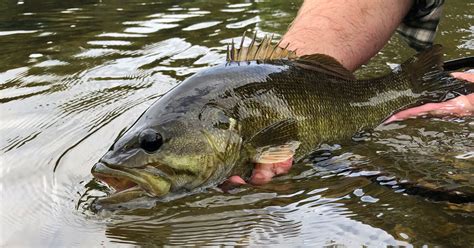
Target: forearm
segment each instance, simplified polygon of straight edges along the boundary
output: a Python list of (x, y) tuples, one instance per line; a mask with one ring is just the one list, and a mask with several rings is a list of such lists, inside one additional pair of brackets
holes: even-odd
[(305, 55), (319, 53), (330, 55), (343, 64), (348, 70), (355, 70), (370, 59), (384, 46), (408, 12), (412, 4), (412, 0), (348, 0), (344, 1), (340, 0), (335, 1), (321, 0), (305, 0), (296, 18), (282, 40), (281, 47), (285, 47), (289, 43), (289, 50), (296, 50), (297, 55)]

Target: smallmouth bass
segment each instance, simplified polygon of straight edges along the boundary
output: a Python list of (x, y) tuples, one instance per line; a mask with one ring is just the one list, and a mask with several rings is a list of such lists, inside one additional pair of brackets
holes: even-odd
[(338, 62), (330, 56), (319, 54), (297, 57), (293, 52), (271, 45), (268, 37), (258, 44), (253, 41), (249, 47), (237, 49), (232, 46), (228, 51), (228, 62), (199, 72), (187, 79), (167, 93), (146, 110), (130, 129), (120, 136), (110, 149), (92, 169), (92, 175), (115, 189), (115, 193), (103, 199), (104, 202), (116, 203), (146, 196), (161, 197), (218, 185), (231, 175), (249, 178), (253, 163), (278, 163), (293, 157), (298, 161), (322, 143), (340, 142), (351, 138), (353, 134), (361, 130), (375, 127), (396, 111), (426, 102), (440, 102), (448, 91), (466, 91), (466, 82), (450, 78), (442, 69), (441, 46), (437, 45), (413, 57), (401, 65), (398, 70), (383, 77), (365, 80), (358, 80)]

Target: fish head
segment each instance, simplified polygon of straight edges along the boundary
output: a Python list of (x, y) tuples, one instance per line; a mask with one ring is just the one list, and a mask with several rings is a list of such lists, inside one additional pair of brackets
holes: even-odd
[(92, 175), (115, 189), (115, 193), (107, 197), (112, 202), (121, 202), (144, 196), (159, 197), (175, 193), (185, 192), (219, 183), (225, 179), (238, 159), (242, 141), (239, 130), (237, 121), (217, 107), (206, 107), (194, 115), (189, 113), (175, 118), (163, 118), (167, 121), (141, 121), (142, 118), (146, 118), (146, 114), (139, 119), (127, 132), (119, 137), (109, 150), (92, 169)]

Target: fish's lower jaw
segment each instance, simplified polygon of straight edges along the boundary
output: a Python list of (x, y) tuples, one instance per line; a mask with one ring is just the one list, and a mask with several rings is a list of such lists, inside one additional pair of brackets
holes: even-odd
[(93, 173), (93, 176), (98, 180), (104, 183), (108, 186), (114, 189), (116, 193), (128, 190), (132, 188), (139, 187), (138, 184), (132, 181), (122, 178), (108, 176), (97, 173)]
[(144, 197), (149, 197), (146, 192), (142, 190), (139, 186), (135, 186), (138, 188), (131, 188), (120, 192), (114, 193), (104, 197), (99, 198), (97, 201), (100, 205), (110, 205), (123, 203), (128, 202)]
[(149, 196), (154, 197), (159, 197), (164, 195), (170, 192), (171, 185), (170, 181), (169, 183), (166, 179), (156, 177), (160, 179), (154, 181), (154, 182), (147, 185), (149, 188), (150, 186), (149, 191), (147, 188), (143, 187), (144, 190)]
[(123, 168), (119, 169), (102, 163), (97, 163), (92, 169), (92, 173), (95, 178), (104, 183), (116, 191), (106, 197), (109, 201), (115, 202), (120, 200), (125, 201), (131, 200), (131, 199), (145, 196), (152, 197), (159, 197), (169, 193), (172, 184), (165, 178), (160, 175), (155, 175), (145, 171), (141, 171), (137, 169)]

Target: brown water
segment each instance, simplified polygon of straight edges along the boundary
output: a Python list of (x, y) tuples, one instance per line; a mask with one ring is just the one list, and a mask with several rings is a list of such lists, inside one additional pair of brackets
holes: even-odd
[[(404, 193), (406, 185), (427, 189), (456, 190), (466, 195), (474, 195), (474, 119), (419, 119), (381, 127), (361, 141), (323, 147), (331, 152), (323, 152), (312, 161), (266, 186), (255, 188), (245, 187), (227, 194), (214, 189), (165, 203), (143, 202), (140, 208), (117, 211), (91, 212), (90, 203), (103, 192), (90, 176), (90, 169), (111, 144), (121, 129), (129, 126), (152, 102), (169, 89), (197, 71), (224, 61), (226, 44), (233, 38), (238, 41), (243, 31), (257, 30), (260, 35), (267, 33), (283, 34), (296, 13), (300, 1), (208, 1), (86, 0), (8, 1), (0, 2), (0, 150), (1, 154), (0, 181), (1, 203), (0, 235), (1, 246), (72, 247), (149, 245), (245, 245), (316, 246), (342, 244), (348, 247), (398, 245), (436, 245), (465, 247), (474, 245), (474, 217), (472, 204), (456, 204), (434, 201), (432, 193), (422, 196)], [(448, 1), (437, 41), (444, 45), (447, 59), (472, 55), (474, 48), (473, 2), (467, 1)], [(387, 63), (399, 63), (414, 53), (395, 36), (389, 44), (359, 75), (367, 77), (389, 71)]]

